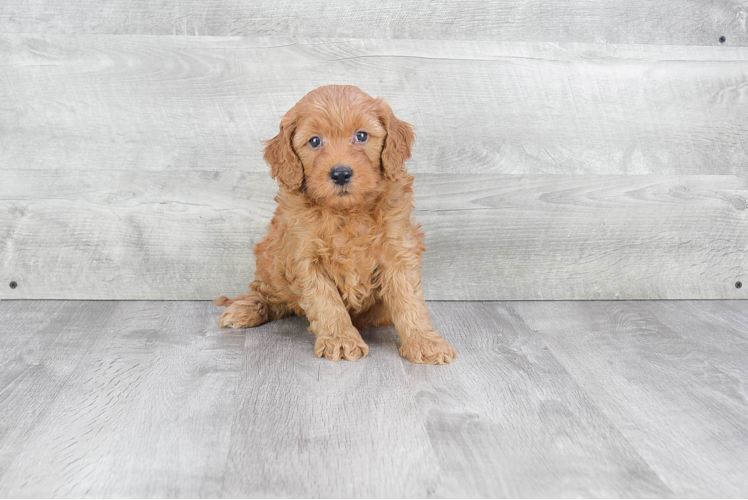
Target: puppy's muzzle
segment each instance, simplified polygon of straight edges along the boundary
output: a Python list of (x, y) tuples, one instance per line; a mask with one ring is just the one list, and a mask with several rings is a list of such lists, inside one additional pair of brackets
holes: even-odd
[(340, 186), (343, 186), (349, 183), (352, 177), (353, 173), (350, 167), (346, 166), (340, 166), (340, 165), (332, 168), (330, 172), (330, 177), (334, 183)]

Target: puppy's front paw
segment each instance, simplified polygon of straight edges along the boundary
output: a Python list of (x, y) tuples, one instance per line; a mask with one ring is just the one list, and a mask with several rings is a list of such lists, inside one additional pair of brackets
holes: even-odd
[(320, 336), (316, 339), (314, 352), (317, 357), (324, 357), (332, 361), (338, 361), (342, 359), (353, 361), (368, 355), (369, 349), (360, 337), (357, 339), (351, 336), (341, 337)]
[(448, 341), (437, 335), (435, 336), (430, 335), (422, 337), (412, 337), (405, 341), (400, 348), (400, 353), (402, 357), (414, 363), (427, 364), (443, 364), (450, 363), (456, 358), (457, 354)]

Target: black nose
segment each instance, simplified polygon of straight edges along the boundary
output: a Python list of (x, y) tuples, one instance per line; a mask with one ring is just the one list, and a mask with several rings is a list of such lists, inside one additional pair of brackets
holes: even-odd
[(330, 176), (334, 183), (338, 185), (342, 186), (350, 182), (352, 175), (352, 171), (350, 167), (346, 166), (334, 166), (330, 172)]

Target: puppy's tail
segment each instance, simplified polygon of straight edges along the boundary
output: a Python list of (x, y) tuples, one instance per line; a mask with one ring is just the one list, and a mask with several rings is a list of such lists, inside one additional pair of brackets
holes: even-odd
[(235, 302), (239, 297), (232, 299), (230, 299), (225, 296), (222, 296), (218, 298), (213, 300), (213, 303), (218, 306), (228, 306)]

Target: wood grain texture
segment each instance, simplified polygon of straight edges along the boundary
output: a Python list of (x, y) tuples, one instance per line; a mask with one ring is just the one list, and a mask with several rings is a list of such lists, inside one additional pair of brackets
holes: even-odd
[(396, 497), (417, 498), (490, 497), (745, 497), (748, 490), (748, 423), (745, 356), (747, 301), (555, 302), (429, 302), (433, 323), (460, 353), (454, 364), (439, 367), (411, 365), (397, 355), (397, 335), (391, 327), (362, 333), (372, 350), (363, 361), (334, 363), (313, 357), (313, 337), (304, 318), (289, 318), (246, 330), (217, 329), (220, 309), (207, 302), (108, 302), (0, 301), (0, 497), (314, 497)]
[(425, 498), (433, 495), (439, 483), (439, 468), (427, 433), (411, 395), (405, 388), (406, 383), (396, 341), (397, 335), (392, 328), (362, 334), (370, 349), (369, 356), (356, 362), (331, 362), (313, 356), (314, 336), (305, 329), (310, 325), (304, 317), (274, 322), (247, 333), (243, 366), (243, 382), (238, 391), (240, 401), (236, 410), (223, 492), (223, 497), (234, 498), (246, 496), (248, 492), (257, 497), (371, 497), (382, 498), (408, 497)]
[[(206, 304), (170, 302), (119, 302), (114, 312), (104, 323), (90, 322), (86, 331), (97, 338), (93, 346), (77, 345), (77, 353), (82, 360), (45, 413), (22, 440), (15, 439), (11, 463), (0, 478), (0, 495), (4, 497), (30, 496), (35, 497), (220, 497), (235, 403), (234, 398), (240, 374), (241, 350), (244, 340), (242, 332), (218, 330), (215, 316), (216, 310)], [(82, 303), (88, 316), (102, 308), (97, 303)], [(31, 302), (42, 311), (55, 302)], [(19, 411), (26, 411), (33, 398), (16, 405)], [(16, 307), (5, 302), (5, 318)], [(65, 315), (52, 316), (67, 328)], [(32, 324), (26, 329), (38, 336)], [(78, 318), (66, 320), (78, 325)]]
[(632, 46), (580, 44), (389, 40), (293, 40), (272, 38), (24, 35), (0, 34), (0, 169), (118, 170), (116, 169), (170, 170), (205, 169), (267, 171), (261, 156), (261, 141), (276, 135), (280, 117), (303, 95), (322, 84), (354, 83), (373, 95), (386, 97), (400, 117), (416, 125), (418, 136), (410, 169), (415, 173), (594, 174), (743, 174), (748, 155), (745, 138), (748, 134), (748, 47)]
[[(732, 176), (549, 176), (484, 175), (471, 180), (458, 175), (421, 174), (416, 177), (416, 216), (427, 234), (423, 278), (427, 298), (445, 300), (544, 299), (744, 298), (747, 287), (735, 289), (735, 282), (746, 277), (748, 239), (748, 189), (743, 178)], [(274, 206), (275, 185), (268, 175), (218, 171), (189, 171), (180, 173), (145, 171), (67, 172), (34, 170), (8, 173), (0, 187), (0, 280), (0, 298), (147, 299), (207, 299), (245, 292), (254, 272), (253, 245), (264, 237)], [(15, 290), (6, 285), (13, 279), (19, 284)]]
[(748, 48), (651, 46), (460, 41), (368, 40), (295, 40), (268, 38), (0, 34), (0, 170), (4, 181), (0, 188), (0, 279), (22, 283), (16, 291), (0, 285), (0, 298), (201, 299), (244, 291), (252, 275), (251, 246), (264, 235), (275, 191), (261, 157), (261, 141), (276, 134), (279, 117), (307, 90), (331, 82), (358, 84), (375, 95), (387, 96), (399, 116), (415, 124), (420, 134), (409, 169), (417, 175), (417, 213), (428, 233), (424, 281), (430, 299), (743, 298), (733, 285), (746, 270), (746, 176), (748, 121)]
[[(128, 171), (67, 173), (35, 171), (33, 176), (21, 172), (4, 177), (7, 182), (0, 186), (0, 234), (5, 247), (0, 247), (0, 274), (4, 281), (0, 298), (53, 298), (61, 296), (76, 299), (207, 299), (222, 293), (246, 289), (253, 276), (254, 262), (252, 248), (264, 235), (275, 204), (273, 197), (277, 189), (267, 174), (247, 174), (239, 172), (186, 172), (177, 176), (169, 172)], [(8, 288), (10, 279), (18, 282), (18, 289)]]
[[(434, 176), (430, 185), (418, 196), (418, 215), (429, 235), (424, 260), (426, 290), (430, 299), (451, 300), (464, 297), (470, 300), (511, 299), (560, 299), (745, 298), (744, 292), (733, 285), (746, 269), (745, 234), (748, 192), (742, 178), (715, 176), (677, 177), (630, 176), (488, 176), (468, 182), (444, 176)], [(444, 290), (434, 289), (432, 283), (444, 284)]]
[[(748, 492), (748, 475), (743, 467), (735, 467), (748, 461), (748, 435), (745, 355), (740, 362), (741, 370), (730, 366), (736, 361), (725, 354), (730, 345), (718, 345), (726, 340), (741, 335), (720, 322), (702, 320), (702, 304), (697, 302), (649, 303), (560, 302), (512, 303), (511, 308), (519, 312), (527, 325), (550, 349), (560, 362), (677, 497), (696, 496), (744, 497)], [(745, 302), (729, 303), (729, 309), (746, 314)]]
[[(672, 492), (649, 467), (621, 434), (578, 387), (577, 383), (512, 309), (501, 303), (431, 302), (430, 308), (435, 326), (458, 350), (458, 360), (447, 370), (431, 370), (405, 363), (409, 390), (413, 393), (442, 470), (441, 483), (436, 496), (450, 498), (480, 498), (491, 497), (514, 498), (563, 497), (590, 498), (616, 497), (623, 491), (631, 497), (671, 497)], [(560, 491), (557, 479), (562, 477), (566, 485)]]
[(70, 381), (78, 372), (80, 363), (87, 351), (95, 345), (99, 337), (99, 329), (105, 326), (116, 307), (113, 303), (103, 302), (92, 303), (64, 302), (15, 301), (11, 302), (0, 302), (0, 491), (4, 482), (3, 477), (33, 433), (38, 423), (48, 418), (56, 418), (53, 406)]
[(440, 1), (425, 2), (386, 0), (374, 3), (347, 4), (339, 0), (323, 2), (280, 0), (256, 0), (249, 2), (234, 0), (185, 1), (156, 4), (142, 0), (117, 0), (107, 2), (105, 9), (93, 0), (53, 1), (6, 0), (0, 7), (0, 32), (159, 35), (222, 35), (357, 38), (408, 38), (432, 40), (454, 39), (615, 43), (642, 43), (715, 45), (723, 34), (731, 44), (748, 44), (746, 29), (748, 6), (744, 0), (683, 0), (676, 2), (645, 0), (634, 2), (612, 2), (604, 0), (559, 0), (547, 3), (540, 0)]

